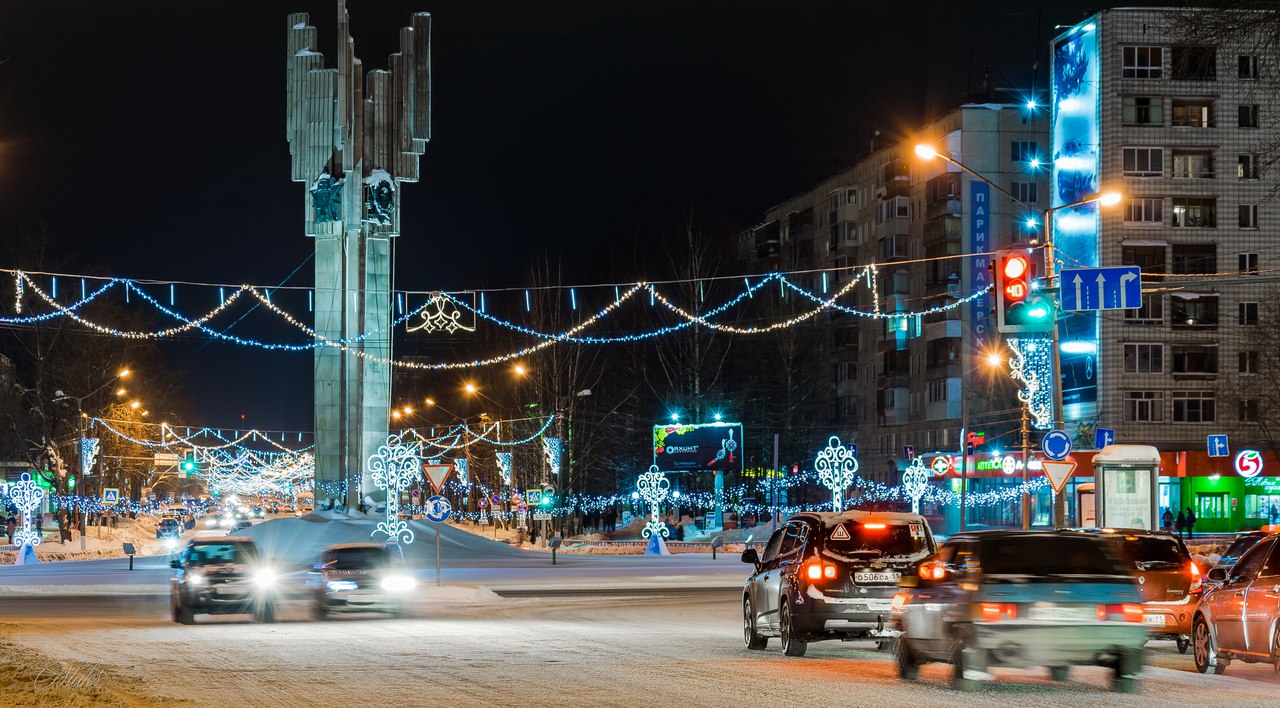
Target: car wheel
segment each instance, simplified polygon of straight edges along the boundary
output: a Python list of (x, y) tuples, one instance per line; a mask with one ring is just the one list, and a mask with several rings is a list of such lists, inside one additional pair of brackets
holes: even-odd
[(173, 621), (185, 625), (190, 625), (195, 623), (194, 614), (189, 607), (182, 603), (179, 597), (173, 595), (171, 602)]
[(1189, 636), (1185, 635), (1181, 635), (1176, 638), (1176, 645), (1179, 653), (1184, 655), (1188, 652), (1191, 642)]
[(912, 681), (917, 680), (919, 673), (919, 663), (911, 651), (904, 638), (899, 637), (895, 644), (895, 656), (899, 677), (904, 680)]
[(1053, 681), (1058, 682), (1066, 682), (1069, 678), (1069, 667), (1065, 666), (1052, 666), (1050, 669), (1050, 676)]
[(270, 602), (264, 602), (260, 607), (255, 610), (254, 615), (255, 621), (261, 623), (275, 623), (275, 617), (274, 604)]
[(807, 641), (796, 636), (789, 600), (784, 596), (780, 602), (780, 615), (781, 643), (785, 656), (800, 657), (805, 655), (807, 648)]
[(1197, 671), (1201, 673), (1208, 673), (1211, 669), (1214, 674), (1220, 675), (1225, 673), (1226, 663), (1218, 654), (1207, 624), (1203, 616), (1198, 616), (1193, 625), (1192, 641), (1194, 648), (1194, 659)]
[(1272, 649), (1273, 667), (1276, 673), (1280, 675), (1280, 626), (1278, 626), (1275, 632), (1272, 643)]
[(951, 660), (953, 672), (952, 679), (952, 686), (954, 690), (965, 692), (974, 690), (977, 685), (976, 681), (965, 676), (968, 667), (968, 657), (966, 653), (965, 644), (962, 640), (955, 640), (951, 655)]
[(756, 628), (756, 620), (753, 606), (749, 597), (745, 597), (743, 602), (744, 624), (744, 640), (747, 648), (751, 650), (762, 650), (766, 648), (769, 639), (757, 633)]
[(1144, 653), (1140, 650), (1127, 650), (1120, 653), (1117, 659), (1113, 674), (1112, 687), (1113, 692), (1134, 693), (1138, 691)]

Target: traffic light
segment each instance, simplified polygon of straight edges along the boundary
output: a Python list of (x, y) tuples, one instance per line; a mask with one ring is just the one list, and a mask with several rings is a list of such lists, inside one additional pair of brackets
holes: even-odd
[(1032, 287), (1033, 271), (1030, 258), (1024, 251), (1010, 250), (1000, 252), (996, 259), (996, 301), (997, 331), (1004, 333), (1046, 333), (1052, 330), (1056, 319), (1056, 306), (1052, 294), (1034, 291)]
[(542, 488), (542, 492), (540, 500), (540, 504), (543, 506), (552, 506), (554, 503), (555, 487), (545, 483)]
[(193, 458), (189, 457), (184, 457), (180, 463), (180, 468), (182, 472), (187, 473), (193, 472), (196, 468), (196, 464)]

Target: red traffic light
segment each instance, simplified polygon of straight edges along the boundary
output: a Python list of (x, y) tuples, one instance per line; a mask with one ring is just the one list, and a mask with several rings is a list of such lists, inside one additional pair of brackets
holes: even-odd
[(1029, 263), (1027, 257), (1020, 255), (1010, 255), (1005, 258), (1002, 267), (1004, 277), (1006, 280), (1021, 279), (1026, 275), (1029, 269)]

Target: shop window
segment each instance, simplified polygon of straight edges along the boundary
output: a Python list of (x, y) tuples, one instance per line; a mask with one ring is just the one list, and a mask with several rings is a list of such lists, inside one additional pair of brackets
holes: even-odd
[(1196, 507), (1195, 512), (1198, 520), (1215, 519), (1230, 519), (1230, 502), (1228, 493), (1196, 493)]

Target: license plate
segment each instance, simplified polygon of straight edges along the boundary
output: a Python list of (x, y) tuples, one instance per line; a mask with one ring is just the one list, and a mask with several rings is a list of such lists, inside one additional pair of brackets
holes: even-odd
[(1143, 618), (1143, 623), (1147, 625), (1163, 627), (1166, 625), (1167, 618), (1165, 614), (1145, 614)]
[(1052, 621), (1078, 621), (1096, 619), (1096, 609), (1091, 607), (1033, 607), (1028, 608), (1027, 618), (1031, 620)]
[(902, 573), (896, 572), (855, 572), (854, 577), (855, 583), (860, 584), (883, 583), (897, 583), (900, 579)]
[(240, 595), (244, 594), (244, 589), (236, 586), (224, 586), (226, 585), (215, 588), (218, 595)]

